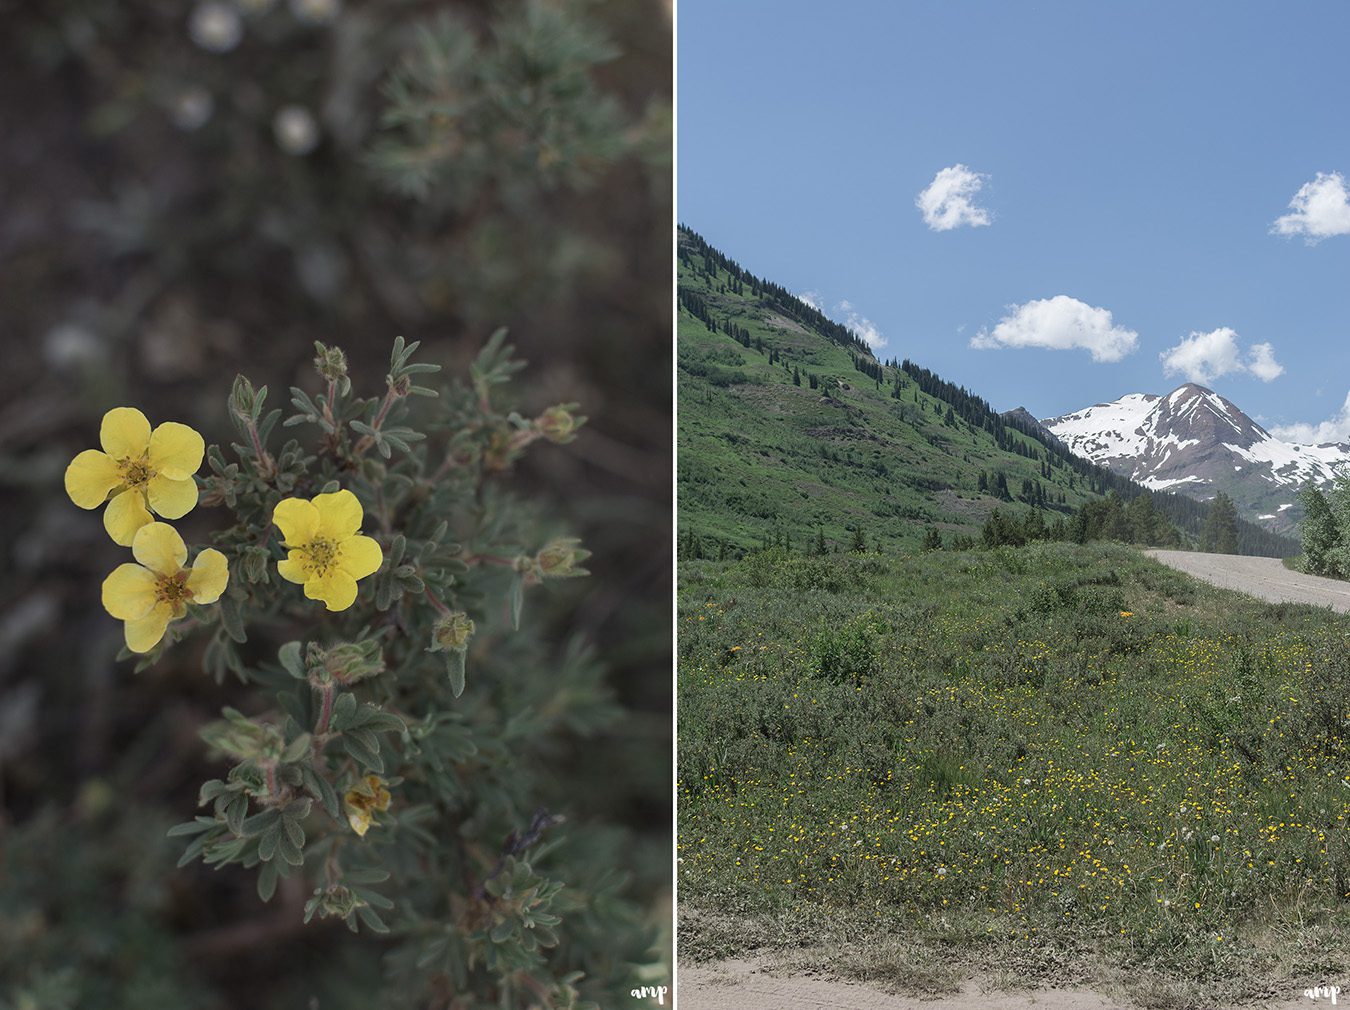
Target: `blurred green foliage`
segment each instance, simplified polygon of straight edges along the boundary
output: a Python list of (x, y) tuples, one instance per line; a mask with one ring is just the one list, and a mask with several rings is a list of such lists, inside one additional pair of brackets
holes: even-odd
[[(212, 442), (230, 438), (217, 393), (224, 377), (245, 369), (259, 384), (306, 385), (315, 339), (345, 348), (353, 374), (385, 369), (389, 334), (425, 339), (441, 365), (462, 372), (491, 330), (507, 324), (534, 377), (513, 392), (529, 417), (551, 403), (582, 403), (591, 419), (571, 443), (518, 465), (515, 480), (588, 545), (593, 576), (527, 599), (527, 618), (555, 642), (574, 631), (593, 641), (624, 718), (586, 745), (551, 752), (558, 776), (572, 783), (575, 820), (618, 825), (586, 843), (623, 873), (654, 923), (668, 917), (670, 392), (670, 19), (664, 3), (358, 0), (54, 0), (39, 5), (2, 0), (0, 189), (8, 195), (0, 236), (7, 297), (0, 299), (0, 501), (6, 578), (0, 589), (0, 1006), (368, 1006), (387, 973), (409, 970), (326, 922), (301, 929), (258, 902), (253, 874), (190, 868), (163, 875), (182, 847), (162, 832), (196, 804), (196, 785), (220, 771), (206, 759), (197, 731), (235, 698), (233, 683), (213, 684), (190, 646), (138, 676), (114, 664), (121, 629), (98, 607), (97, 582), (123, 557), (60, 496), (60, 472), (106, 408), (130, 402), (192, 424)], [(209, 535), (211, 515), (203, 509), (183, 522), (185, 537)]]

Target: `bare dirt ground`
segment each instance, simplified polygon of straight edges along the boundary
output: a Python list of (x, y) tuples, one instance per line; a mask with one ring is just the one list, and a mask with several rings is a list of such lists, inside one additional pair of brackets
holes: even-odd
[[(731, 960), (679, 967), (676, 1004), (679, 1010), (880, 1010), (1088, 1010), (1138, 1010), (1139, 1003), (1080, 988), (1058, 988), (1019, 992), (985, 990), (976, 980), (968, 980), (950, 995), (918, 997), (894, 995), (864, 984), (834, 980), (821, 975), (778, 976), (747, 960)], [(1314, 1010), (1319, 1006), (1331, 1006), (1329, 997), (1313, 1001), (1301, 992), (1290, 992), (1287, 997), (1247, 1004), (1230, 1010)]]
[(1285, 568), (1279, 559), (1166, 550), (1152, 550), (1145, 552), (1165, 564), (1219, 587), (1243, 592), (1271, 602), (1286, 602), (1328, 607), (1342, 613), (1350, 613), (1350, 582), (1302, 574)]

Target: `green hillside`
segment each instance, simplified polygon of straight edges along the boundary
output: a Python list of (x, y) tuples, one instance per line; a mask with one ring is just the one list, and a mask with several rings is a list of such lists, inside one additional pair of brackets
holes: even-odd
[[(823, 537), (827, 548), (848, 548), (861, 537), (868, 547), (889, 550), (916, 548), (930, 528), (947, 538), (974, 536), (996, 508), (1015, 513), (1044, 509), (1047, 524), (1112, 491), (1127, 501), (1147, 492), (1142, 487), (1070, 454), (1041, 436), (1033, 421), (1002, 417), (986, 401), (909, 361), (880, 362), (856, 336), (777, 285), (749, 273), (683, 226), (678, 234), (678, 487), (681, 545), (696, 541), (704, 552), (737, 554), (772, 542), (807, 549)], [(1155, 493), (1153, 504), (1188, 536), (1198, 535), (1207, 506), (1179, 496)], [(1296, 543), (1243, 523), (1239, 551), (1285, 557), (1299, 552)]]

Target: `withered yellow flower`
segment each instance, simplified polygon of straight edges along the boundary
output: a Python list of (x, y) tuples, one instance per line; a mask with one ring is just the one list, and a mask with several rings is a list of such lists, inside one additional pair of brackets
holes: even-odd
[(375, 573), (383, 562), (382, 550), (374, 539), (359, 533), (363, 518), (363, 507), (351, 491), (345, 489), (318, 495), (311, 500), (292, 498), (282, 500), (274, 509), (273, 521), (281, 530), (289, 556), (278, 563), (278, 573), (290, 582), (303, 585), (306, 597), (323, 601), (330, 612), (344, 610), (354, 602), (357, 591), (356, 581)]
[(201, 467), (205, 446), (201, 435), (187, 425), (166, 421), (153, 429), (143, 413), (134, 407), (117, 407), (105, 413), (100, 430), (101, 451), (92, 449), (78, 453), (65, 471), (65, 488), (72, 501), (81, 508), (94, 509), (112, 497), (104, 514), (104, 525), (113, 540), (121, 546), (130, 546), (138, 530), (154, 521), (151, 512), (167, 519), (179, 519), (197, 505), (198, 489), (192, 475)]
[(379, 776), (369, 774), (344, 794), (344, 802), (350, 827), (362, 838), (374, 821), (374, 813), (386, 811), (389, 807), (391, 800), (391, 795)]
[(166, 523), (152, 522), (137, 530), (131, 546), (136, 563), (123, 563), (105, 579), (102, 588), (103, 605), (112, 616), (125, 622), (125, 636), (128, 649), (138, 653), (147, 652), (161, 640), (169, 623), (185, 614), (187, 603), (209, 604), (219, 599), (228, 582), (228, 564), (223, 554), (211, 547), (201, 551), (189, 569), (183, 567), (187, 557), (187, 548), (178, 533)]

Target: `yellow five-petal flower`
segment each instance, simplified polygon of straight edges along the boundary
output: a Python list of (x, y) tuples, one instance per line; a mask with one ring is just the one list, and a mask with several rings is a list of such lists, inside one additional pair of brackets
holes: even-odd
[(374, 820), (374, 813), (386, 811), (390, 807), (391, 795), (380, 776), (369, 774), (359, 781), (344, 794), (344, 803), (350, 826), (360, 836), (364, 836)]
[(123, 563), (105, 579), (102, 589), (103, 606), (112, 616), (124, 621), (127, 647), (133, 652), (146, 653), (159, 642), (171, 621), (185, 614), (187, 602), (209, 604), (219, 599), (228, 582), (228, 564), (223, 554), (210, 548), (200, 551), (189, 570), (183, 567), (187, 557), (187, 548), (178, 533), (166, 523), (151, 522), (137, 530), (131, 546), (137, 563)]
[(65, 474), (65, 487), (72, 501), (81, 508), (94, 509), (112, 497), (104, 516), (105, 527), (116, 544), (130, 546), (138, 530), (153, 521), (151, 511), (166, 519), (179, 519), (196, 505), (199, 491), (192, 475), (201, 467), (205, 445), (200, 433), (181, 423), (165, 422), (153, 429), (143, 413), (134, 407), (117, 407), (104, 414), (100, 432), (102, 451), (91, 449), (79, 453), (69, 465)]
[(343, 489), (333, 493), (321, 494), (308, 501), (297, 498), (284, 499), (274, 508), (273, 521), (281, 530), (289, 556), (278, 563), (279, 574), (292, 583), (303, 584), (306, 597), (323, 601), (330, 612), (344, 610), (354, 602), (357, 591), (356, 581), (377, 572), (383, 561), (382, 549), (373, 538), (358, 534), (364, 515), (360, 502), (351, 491)]

